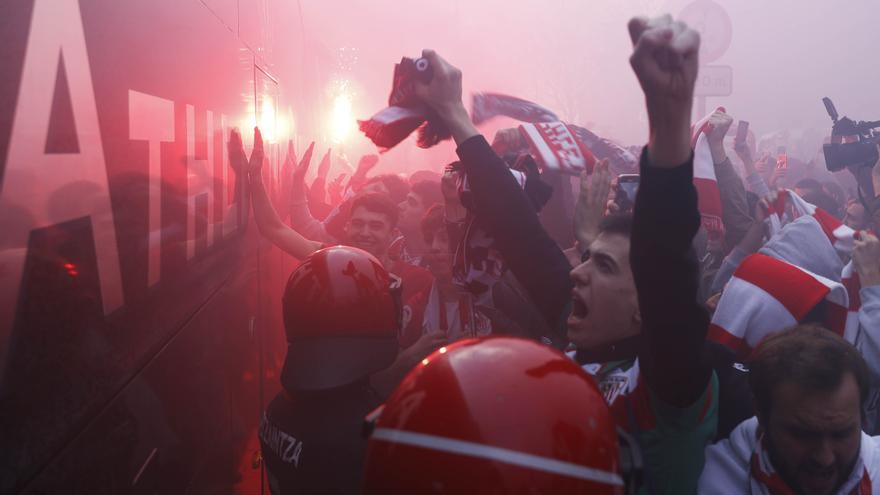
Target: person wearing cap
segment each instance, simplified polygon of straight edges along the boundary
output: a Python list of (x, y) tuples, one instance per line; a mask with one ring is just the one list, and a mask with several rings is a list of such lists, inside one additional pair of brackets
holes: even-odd
[(271, 493), (278, 495), (284, 493), (350, 494), (357, 492), (366, 444), (361, 435), (362, 417), (381, 403), (384, 397), (372, 383), (371, 377), (393, 367), (399, 358), (397, 337), (400, 324), (400, 280), (388, 273), (375, 257), (357, 248), (337, 246), (320, 250), (307, 257), (290, 276), (282, 298), (283, 316), (288, 348), (280, 379), (282, 390), (271, 402), (262, 416), (259, 437)]

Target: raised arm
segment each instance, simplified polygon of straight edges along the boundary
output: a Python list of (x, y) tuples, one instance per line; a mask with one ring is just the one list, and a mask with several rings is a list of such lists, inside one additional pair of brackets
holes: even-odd
[(308, 202), (310, 211), (319, 218), (325, 219), (332, 209), (327, 202), (326, 197), (326, 183), (327, 177), (331, 163), (332, 149), (328, 149), (321, 161), (318, 168), (316, 177), (308, 191)]
[(449, 128), (458, 147), (457, 151), (474, 200), (473, 212), (479, 223), (494, 239), (498, 248), (512, 272), (523, 286), (551, 328), (557, 329), (566, 306), (570, 299), (571, 282), (568, 274), (571, 268), (562, 251), (544, 230), (533, 207), (506, 165), (474, 127), (461, 100), (461, 71), (449, 64), (431, 50), (423, 50), (423, 57), (428, 59), (433, 69), (433, 78), (429, 84), (416, 83), (416, 94), (437, 112)]
[(289, 212), (289, 205), (291, 197), (292, 177), (296, 167), (296, 161), (295, 152), (292, 139), (288, 139), (288, 145), (287, 154), (280, 171), (280, 199), (278, 207), (281, 211), (281, 218), (284, 222)]
[(305, 177), (310, 165), (315, 143), (313, 141), (304, 154), (302, 159), (291, 176), (289, 211), (290, 217), (290, 225), (294, 230), (311, 239), (327, 243), (334, 243), (335, 239), (328, 235), (323, 224), (314, 217), (309, 208), (308, 192), (305, 182)]
[(366, 154), (360, 158), (355, 171), (351, 177), (348, 184), (348, 188), (356, 192), (365, 184), (368, 179), (368, 174), (378, 163), (379, 159), (378, 155), (372, 154)]
[(594, 168), (593, 173), (589, 175), (585, 170), (580, 177), (580, 190), (575, 209), (573, 221), (574, 236), (577, 242), (578, 251), (582, 254), (587, 249), (592, 241), (598, 236), (600, 223), (604, 215), (611, 187), (612, 178), (609, 169), (609, 163), (607, 159), (598, 162)]
[(761, 175), (756, 168), (756, 162), (755, 162), (751, 145), (745, 140), (742, 142), (735, 140), (734, 145), (734, 150), (741, 161), (743, 165), (745, 176), (745, 180), (748, 190), (763, 198), (770, 194), (769, 188)]
[(256, 127), (254, 133), (254, 148), (249, 161), (246, 157), (240, 136), (233, 131), (229, 144), (229, 153), (230, 159), (247, 163), (248, 177), (248, 182), (255, 220), (259, 231), (268, 240), (284, 251), (298, 259), (302, 259), (321, 247), (320, 243), (307, 239), (283, 223), (271, 203), (263, 184), (261, 171), (264, 158), (262, 136)]
[(711, 129), (707, 135), (722, 205), (722, 220), (725, 227), (725, 252), (728, 252), (743, 239), (753, 222), (751, 215), (749, 214), (745, 188), (741, 179), (735, 170), (724, 148), (724, 138), (734, 119), (722, 110), (718, 109), (710, 117), (709, 122)]
[(872, 234), (862, 230), (860, 234), (860, 239), (856, 240), (852, 255), (854, 268), (859, 278), (860, 288), (859, 293), (861, 305), (858, 315), (859, 329), (855, 344), (859, 349), (875, 376), (880, 378), (880, 240)]
[(636, 17), (628, 25), (635, 50), (630, 61), (645, 94), (650, 128), (649, 142), (641, 157), (641, 180), (634, 211), (630, 258), (637, 291), (642, 322), (642, 346), (639, 355), (648, 385), (664, 403), (678, 407), (690, 406), (705, 392), (713, 370), (702, 363), (701, 356), (709, 321), (706, 311), (697, 303), (699, 267), (690, 243), (700, 226), (696, 189), (693, 185), (693, 155), (690, 144), (690, 122), (692, 98), (698, 63), (699, 34), (666, 16), (651, 20)]

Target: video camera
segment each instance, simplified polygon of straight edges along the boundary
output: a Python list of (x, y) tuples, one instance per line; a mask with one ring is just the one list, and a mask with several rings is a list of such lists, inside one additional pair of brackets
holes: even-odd
[(832, 172), (840, 171), (849, 166), (866, 166), (871, 167), (878, 161), (878, 152), (877, 145), (880, 141), (880, 134), (873, 129), (880, 127), (880, 121), (854, 121), (845, 116), (841, 119), (831, 99), (824, 96), (823, 102), (829, 115), (833, 122), (831, 143), (822, 145), (827, 169)]

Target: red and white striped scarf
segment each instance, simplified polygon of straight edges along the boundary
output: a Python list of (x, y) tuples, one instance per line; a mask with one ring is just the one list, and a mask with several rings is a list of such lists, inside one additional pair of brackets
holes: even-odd
[(755, 254), (746, 258), (737, 269), (723, 292), (711, 322), (708, 338), (733, 350), (739, 359), (745, 360), (762, 339), (771, 334), (796, 325), (823, 299), (827, 302), (826, 324), (831, 330), (844, 335), (849, 299), (843, 285), (781, 260), (762, 254)]
[[(819, 224), (831, 243), (838, 252), (844, 255), (850, 255), (854, 246), (854, 242), (858, 237), (858, 232), (844, 224), (839, 220), (824, 210), (804, 200), (792, 190), (784, 190), (770, 207), (768, 213), (767, 222), (771, 236), (780, 231), (785, 225), (803, 215), (811, 215)], [(858, 312), (861, 306), (859, 294), (860, 283), (851, 260), (843, 269), (841, 276), (841, 281), (848, 294), (849, 304), (844, 332), (842, 334), (849, 342), (854, 343), (858, 332)]]
[[(702, 219), (702, 225), (706, 229), (709, 240), (717, 243), (723, 240), (724, 232), (724, 227), (722, 219), (722, 205), (720, 195), (720, 190), (718, 186), (707, 134), (711, 131), (712, 127), (709, 123), (710, 113), (692, 126), (692, 140), (691, 144), (694, 150), (694, 177), (693, 182), (698, 194), (698, 206)], [(725, 111), (720, 106), (718, 110)]]
[[(736, 493), (748, 493), (756, 495), (793, 495), (794, 491), (785, 482), (772, 464), (757, 418), (753, 417), (744, 421), (733, 430), (727, 439), (706, 447), (706, 460), (699, 484), (699, 493), (709, 495)], [(871, 437), (862, 431), (857, 461), (850, 473), (843, 473), (847, 477), (834, 493), (838, 495), (867, 495), (873, 493), (872, 489), (880, 473), (880, 458), (878, 458), (878, 441), (880, 437)]]
[[(775, 470), (771, 464), (769, 455), (763, 444), (763, 438), (759, 441), (759, 445), (753, 453), (750, 462), (750, 476), (752, 493), (757, 493), (769, 495), (795, 495), (795, 493)], [(861, 457), (859, 457), (858, 463), (854, 468), (854, 472), (861, 473), (860, 477), (852, 476), (845, 483), (841, 490), (848, 495), (872, 495), (872, 484), (867, 467), (865, 466)]]
[(577, 134), (564, 122), (552, 122), (523, 124), (519, 128), (520, 133), (529, 146), (532, 155), (542, 170), (551, 170), (576, 175), (584, 171), (591, 173), (596, 162), (594, 155), (582, 140), (578, 139)]
[[(463, 235), (453, 252), (453, 276), (456, 284), (476, 296), (478, 304), (491, 306), (491, 293), (489, 289), (496, 284), (508, 269), (503, 257), (495, 246), (495, 239), (479, 226), (475, 216), (470, 212), (465, 221)], [(460, 196), (471, 193), (467, 175), (461, 175), (458, 180), (457, 188)], [(527, 178), (525, 173), (509, 168), (508, 170), (514, 178), (521, 189), (525, 189)]]
[(486, 92), (484, 93), (474, 93), (472, 99), (472, 121), (475, 125), (479, 125), (497, 116), (506, 116), (519, 121), (532, 123), (541, 122), (551, 122), (558, 121), (559, 117), (547, 108), (530, 101), (504, 94)]
[(820, 225), (832, 244), (840, 253), (847, 254), (851, 253), (856, 235), (856, 231), (846, 225), (826, 211), (804, 200), (792, 190), (784, 190), (779, 195), (776, 201), (769, 207), (767, 220), (771, 235), (776, 233), (785, 225), (803, 215), (812, 215)]

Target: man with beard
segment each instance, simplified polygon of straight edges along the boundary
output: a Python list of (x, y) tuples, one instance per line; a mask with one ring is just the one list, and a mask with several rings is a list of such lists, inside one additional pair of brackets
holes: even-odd
[(876, 493), (874, 486), (880, 478), (880, 444), (877, 437), (871, 437), (861, 431), (862, 405), (868, 394), (870, 378), (867, 366), (859, 351), (836, 334), (820, 327), (802, 325), (766, 338), (751, 357), (749, 379), (758, 415), (737, 427), (728, 439), (706, 449), (706, 465), (699, 484), (699, 494), (728, 494), (732, 493), (838, 495)]

